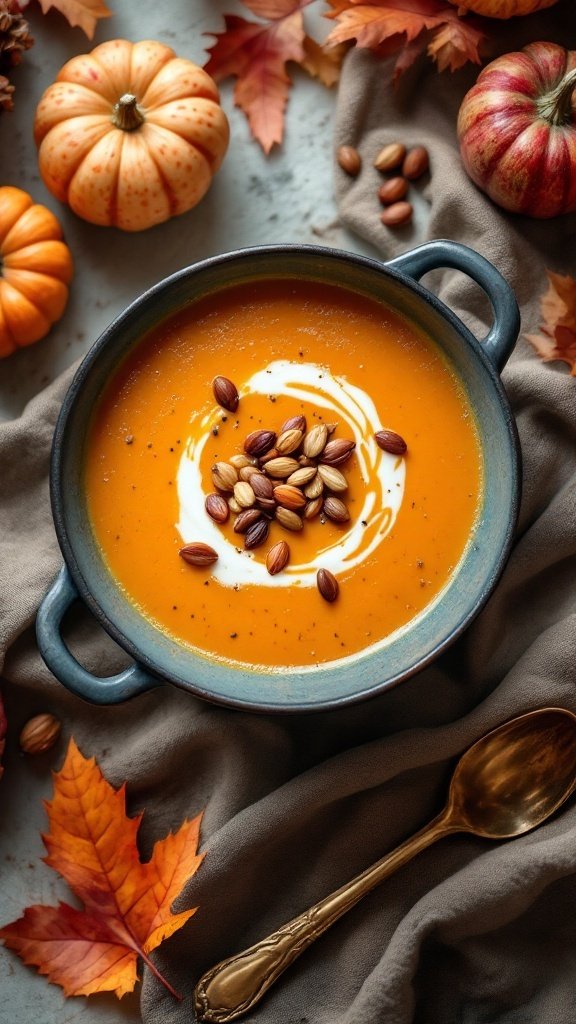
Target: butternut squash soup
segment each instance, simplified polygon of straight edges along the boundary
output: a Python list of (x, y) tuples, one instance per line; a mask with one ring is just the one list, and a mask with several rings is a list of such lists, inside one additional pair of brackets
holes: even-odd
[(272, 668), (315, 665), (342, 659), (382, 642), (420, 615), (441, 594), (473, 537), (481, 503), (482, 459), (474, 418), (460, 382), (436, 345), (412, 324), (376, 301), (329, 285), (290, 280), (235, 286), (196, 302), (145, 336), (111, 379), (92, 417), (85, 469), (90, 519), (102, 556), (119, 586), (144, 615), (177, 641), (213, 658)]

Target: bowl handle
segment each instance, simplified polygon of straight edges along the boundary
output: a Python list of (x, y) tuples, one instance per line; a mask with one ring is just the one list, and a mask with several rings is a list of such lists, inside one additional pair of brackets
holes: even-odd
[(61, 633), (62, 619), (72, 604), (79, 599), (79, 595), (65, 566), (57, 577), (41, 603), (37, 616), (36, 627), (37, 642), (43, 659), (50, 670), (67, 689), (86, 700), (96, 704), (112, 704), (124, 701), (155, 686), (161, 685), (161, 680), (150, 675), (136, 662), (117, 675), (106, 677), (94, 676), (75, 659), (63, 641)]
[(516, 299), (511, 288), (496, 268), (483, 256), (467, 246), (451, 240), (438, 239), (424, 244), (386, 263), (386, 266), (418, 281), (426, 273), (435, 269), (448, 267), (464, 272), (484, 290), (492, 306), (495, 321), (487, 335), (481, 340), (486, 353), (499, 371), (503, 368), (515, 345), (520, 327), (520, 315)]

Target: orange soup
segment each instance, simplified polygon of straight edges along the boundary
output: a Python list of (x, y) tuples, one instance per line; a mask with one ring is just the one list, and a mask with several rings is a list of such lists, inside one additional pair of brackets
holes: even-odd
[[(198, 301), (148, 334), (117, 370), (95, 410), (87, 448), (86, 484), (92, 528), (107, 566), (129, 599), (167, 634), (205, 656), (268, 667), (316, 665), (344, 658), (384, 640), (419, 615), (446, 586), (473, 535), (481, 501), (482, 460), (474, 418), (461, 385), (439, 349), (419, 329), (379, 303), (332, 286), (295, 281), (237, 286)], [(222, 376), (239, 392), (237, 408), (224, 408), (226, 394), (214, 390), (214, 378)]]

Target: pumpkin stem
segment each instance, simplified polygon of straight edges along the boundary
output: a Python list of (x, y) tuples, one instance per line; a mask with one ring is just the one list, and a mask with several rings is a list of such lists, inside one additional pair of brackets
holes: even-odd
[(138, 105), (136, 96), (130, 93), (126, 93), (120, 97), (113, 110), (112, 122), (116, 127), (125, 131), (132, 131), (138, 128), (144, 123), (145, 119), (144, 115)]
[(576, 68), (568, 72), (556, 87), (537, 101), (537, 107), (539, 115), (553, 125), (560, 126), (568, 123), (573, 118), (573, 93), (576, 87)]

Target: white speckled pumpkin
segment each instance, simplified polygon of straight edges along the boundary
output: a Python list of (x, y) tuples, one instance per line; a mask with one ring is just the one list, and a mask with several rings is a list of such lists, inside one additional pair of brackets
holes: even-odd
[(228, 121), (220, 106), (218, 90), (211, 76), (191, 61), (177, 57), (172, 49), (156, 41), (131, 42), (115, 39), (97, 46), (91, 53), (75, 57), (65, 64), (41, 99), (36, 112), (35, 131), (41, 175), (48, 189), (82, 218), (99, 225), (113, 225), (128, 231), (140, 231), (191, 209), (204, 196), (225, 155), (229, 139)]

